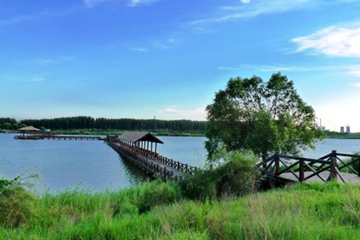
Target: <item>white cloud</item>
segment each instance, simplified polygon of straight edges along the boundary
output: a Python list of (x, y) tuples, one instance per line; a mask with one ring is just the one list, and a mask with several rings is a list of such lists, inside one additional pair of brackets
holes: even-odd
[(350, 70), (349, 71), (348, 73), (353, 76), (358, 77), (360, 78), (360, 65), (354, 65), (346, 67)]
[(241, 65), (237, 67), (225, 67), (223, 66), (218, 68), (219, 70), (238, 71), (247, 70), (266, 72), (276, 72), (280, 71), (295, 72), (299, 72), (320, 71), (324, 71), (348, 68), (348, 66), (330, 65), (332, 66), (300, 66), (280, 65)]
[(159, 48), (168, 49), (174, 47), (177, 43), (178, 45), (178, 41), (177, 40), (173, 38), (170, 38), (166, 40), (161, 42), (154, 42), (154, 46)]
[(129, 4), (128, 5), (132, 7), (136, 7), (146, 5), (152, 4), (157, 2), (161, 0), (131, 0)]
[(168, 118), (166, 117), (164, 116), (167, 116), (171, 119), (185, 119), (198, 120), (202, 120), (202, 121), (206, 119), (206, 113), (205, 108), (187, 109), (180, 109), (176, 107), (167, 107), (169, 108), (165, 108), (158, 111), (161, 114), (163, 114), (164, 118)]
[(39, 59), (35, 62), (39, 65), (46, 65), (50, 64), (55, 63), (55, 60), (51, 59)]
[(147, 48), (133, 48), (129, 50), (132, 50), (130, 51), (144, 52), (149, 52), (149, 49)]
[(252, 2), (249, 0), (243, 0), (235, 5), (229, 6), (225, 6), (221, 7), (221, 12), (217, 13), (217, 17), (212, 17), (196, 20), (188, 24), (191, 25), (196, 25), (204, 23), (215, 23), (224, 22), (237, 19), (246, 18), (250, 18), (255, 17), (259, 15), (266, 14), (285, 12), (296, 9), (310, 8), (317, 4), (320, 1), (300, 0), (294, 0), (290, 1), (286, 0), (271, 0), (273, 1), (265, 0), (260, 0)]
[(346, 26), (333, 26), (325, 28), (307, 36), (292, 39), (293, 42), (299, 45), (297, 52), (308, 50), (312, 50), (318, 53), (330, 56), (349, 57), (360, 57), (360, 21)]
[(33, 77), (35, 78), (31, 78), (31, 79), (27, 81), (34, 82), (41, 82), (45, 80), (41, 77)]
[(91, 8), (100, 3), (107, 1), (108, 0), (83, 0), (83, 1), (87, 7)]
[(315, 8), (321, 6), (341, 4), (360, 2), (360, 0), (337, 0), (333, 1), (323, 0), (270, 0), (241, 0), (235, 4), (220, 7), (218, 11), (209, 15), (209, 17), (204, 18), (193, 21), (187, 24), (191, 26), (208, 23), (218, 23), (225, 22), (238, 19), (251, 18), (266, 14), (272, 14), (292, 11), (293, 10), (310, 9)]
[(358, 82), (354, 84), (354, 87), (359, 88), (360, 88), (360, 82)]
[(9, 19), (5, 20), (1, 20), (0, 22), (0, 26), (3, 26), (15, 24), (26, 21), (31, 21), (35, 19), (35, 17), (34, 16), (26, 15), (24, 16), (19, 16)]

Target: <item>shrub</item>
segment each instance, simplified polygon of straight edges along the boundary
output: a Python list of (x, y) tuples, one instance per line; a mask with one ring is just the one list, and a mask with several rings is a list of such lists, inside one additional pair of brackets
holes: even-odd
[(35, 213), (34, 205), (35, 207), (35, 198), (18, 183), (12, 183), (6, 187), (0, 194), (0, 225), (12, 228), (17, 227), (21, 224), (24, 224), (28, 222)]
[(186, 198), (202, 200), (219, 198), (228, 195), (242, 196), (256, 189), (255, 185), (258, 175), (258, 171), (256, 167), (256, 158), (251, 154), (244, 154), (237, 152), (233, 152), (229, 153), (223, 153), (221, 157), (226, 161), (224, 164), (219, 166), (214, 169), (210, 168), (206, 170), (200, 170), (193, 176), (186, 177), (183, 181), (179, 182), (179, 186), (182, 194)]

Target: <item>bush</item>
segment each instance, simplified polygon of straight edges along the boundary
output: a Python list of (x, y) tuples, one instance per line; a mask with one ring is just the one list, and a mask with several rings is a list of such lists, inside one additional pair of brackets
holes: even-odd
[(163, 205), (170, 204), (176, 201), (179, 197), (178, 195), (174, 184), (166, 183), (165, 183), (160, 180), (156, 180), (153, 182), (149, 183), (145, 185), (141, 188), (142, 192), (140, 194), (137, 204), (136, 204), (139, 210), (139, 214), (144, 213), (150, 210), (154, 207), (159, 205)]
[(184, 180), (179, 182), (179, 185), (182, 195), (187, 198), (200, 200), (220, 198), (227, 195), (242, 196), (252, 191), (256, 190), (255, 183), (258, 176), (258, 171), (256, 165), (256, 158), (251, 154), (244, 155), (244, 154), (237, 152), (233, 152), (229, 153), (223, 153), (221, 158), (227, 161), (223, 164), (214, 169), (201, 170), (197, 171), (195, 175), (186, 177)]
[(21, 224), (24, 224), (28, 222), (34, 214), (36, 212), (34, 208), (35, 204), (35, 197), (28, 192), (18, 183), (12, 183), (6, 187), (0, 194), (0, 225), (11, 228), (17, 227)]

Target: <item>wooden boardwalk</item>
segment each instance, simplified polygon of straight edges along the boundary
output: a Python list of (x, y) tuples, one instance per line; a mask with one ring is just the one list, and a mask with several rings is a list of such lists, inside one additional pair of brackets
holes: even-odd
[(105, 138), (98, 136), (92, 136), (74, 135), (62, 135), (44, 134), (33, 134), (25, 136), (19, 135), (14, 137), (15, 139), (24, 140), (42, 140), (46, 139), (57, 140), (104, 140)]
[(135, 144), (128, 144), (124, 142), (119, 141), (118, 138), (108, 136), (106, 140), (107, 144), (127, 160), (128, 160), (148, 174), (152, 176), (158, 176), (165, 180), (181, 180), (184, 174), (194, 174), (196, 171), (196, 167), (189, 166), (188, 164), (184, 164), (178, 161), (173, 160), (162, 156), (157, 153), (140, 147)]
[(42, 138), (43, 139), (63, 140), (104, 140), (104, 138), (99, 136), (89, 136), (71, 135), (43, 135)]
[(306, 183), (317, 182), (325, 182), (334, 180), (343, 183), (360, 183), (360, 155), (338, 153), (334, 150), (329, 154), (317, 159), (313, 159), (283, 155), (277, 153), (264, 161), (258, 164), (259, 170), (263, 177), (263, 182), (271, 184), (277, 182), (302, 182)]

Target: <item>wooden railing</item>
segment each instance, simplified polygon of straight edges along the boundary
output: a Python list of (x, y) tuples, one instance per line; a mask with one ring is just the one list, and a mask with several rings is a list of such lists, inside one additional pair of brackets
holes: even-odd
[[(126, 143), (117, 141), (117, 138), (111, 136), (107, 136), (106, 141), (111, 147), (119, 153), (125, 155), (128, 159), (139, 167), (148, 172), (152, 174), (157, 174), (164, 179), (180, 180), (182, 176), (168, 169), (178, 170), (178, 172), (182, 172), (187, 174), (194, 175), (197, 170), (197, 168), (162, 156), (156, 153), (147, 150), (132, 146)], [(162, 167), (158, 164), (153, 162), (157, 162), (167, 166), (168, 167)]]
[(183, 177), (174, 174), (174, 172), (169, 170), (165, 167), (161, 167), (160, 165), (147, 160), (146, 157), (141, 157), (143, 156), (138, 155), (136, 151), (132, 151), (126, 148), (122, 147), (117, 144), (112, 142), (108, 142), (109, 145), (120, 154), (124, 156), (134, 164), (140, 168), (147, 173), (151, 174), (156, 176), (156, 175), (160, 176), (163, 180), (179, 180)]
[(157, 155), (154, 159), (168, 166), (176, 169), (182, 172), (185, 172), (192, 175), (197, 171), (197, 168), (192, 166), (190, 166), (187, 164), (182, 163), (178, 161), (175, 161), (172, 159), (167, 158), (160, 155)]
[[(318, 159), (314, 159), (299, 157), (283, 155), (276, 153), (264, 161), (258, 164), (260, 171), (266, 177), (267, 181), (271, 181), (275, 177), (280, 175), (284, 173), (291, 173), (299, 182), (303, 182), (315, 176), (316, 176), (324, 182), (339, 179), (345, 183), (345, 181), (341, 174), (342, 174), (341, 170), (347, 168), (348, 173), (353, 173), (360, 177), (360, 156), (358, 155), (338, 153), (335, 150), (330, 153)], [(330, 173), (329, 177), (325, 179), (319, 174), (325, 171), (329, 171)], [(351, 159), (346, 162), (339, 157), (347, 157)], [(354, 163), (358, 163), (358, 169), (353, 168)], [(305, 172), (311, 172), (306, 177)], [(265, 164), (265, 167), (260, 167)]]

